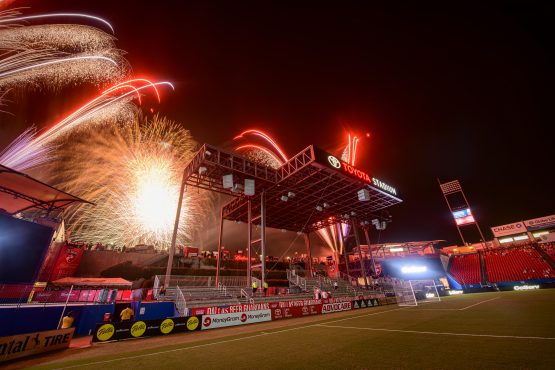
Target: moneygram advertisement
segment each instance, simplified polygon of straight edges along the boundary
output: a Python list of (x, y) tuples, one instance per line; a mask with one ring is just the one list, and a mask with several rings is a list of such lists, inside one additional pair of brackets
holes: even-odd
[(202, 315), (202, 330), (212, 329), (217, 328), (240, 325), (262, 322), (271, 321), (272, 318), (272, 314), (270, 309), (251, 311), (231, 313)]
[(197, 331), (201, 329), (202, 316), (197, 316), (180, 317), (152, 320), (146, 320), (123, 322), (97, 324), (94, 333), (93, 342), (100, 342), (155, 336), (194, 331)]

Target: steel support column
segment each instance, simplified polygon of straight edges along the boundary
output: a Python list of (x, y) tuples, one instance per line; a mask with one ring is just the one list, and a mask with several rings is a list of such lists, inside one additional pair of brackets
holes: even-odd
[(376, 277), (378, 276), (376, 268), (375, 260), (373, 255), (372, 250), (370, 243), (369, 235), (368, 231), (368, 227), (364, 227), (363, 229), (364, 231), (365, 237), (368, 247), (368, 251), (369, 251), (373, 267), (374, 273), (376, 276)]
[(266, 252), (266, 210), (265, 197), (266, 199), (265, 191), (262, 191), (261, 194), (261, 210), (260, 208), (261, 214), (261, 260), (261, 283), (263, 289), (266, 278), (265, 274), (266, 274), (265, 262)]
[(357, 231), (357, 227), (358, 227), (356, 219), (352, 218), (354, 219), (351, 219), (351, 224), (352, 230), (354, 234), (358, 250), (359, 259), (361, 271), (361, 274), (364, 279), (366, 289), (368, 289), (368, 282), (366, 273), (363, 259), (362, 258), (361, 245), (359, 236)]
[(174, 229), (173, 231), (171, 244), (168, 257), (168, 262), (166, 270), (166, 273), (164, 281), (164, 286), (167, 287), (169, 286), (171, 273), (175, 251), (176, 244), (178, 231), (183, 200), (186, 181), (185, 174), (184, 172), (181, 184), (180, 192), (174, 225)]
[(311, 246), (309, 233), (303, 233), (305, 244), (307, 251), (308, 266), (307, 270), (311, 278), (313, 277), (312, 258), (311, 250)]
[(220, 217), (220, 225), (218, 243), (218, 254), (217, 259), (216, 280), (216, 287), (218, 286), (220, 273), (221, 260), (223, 256), (222, 257), (222, 253), (223, 229), (224, 222), (223, 211), (223, 207), (221, 208)]
[(252, 204), (251, 199), (252, 198), (248, 197), (247, 204), (248, 209), (247, 234), (247, 286), (250, 288), (252, 284), (252, 273), (251, 260), (252, 256), (251, 252), (252, 248)]

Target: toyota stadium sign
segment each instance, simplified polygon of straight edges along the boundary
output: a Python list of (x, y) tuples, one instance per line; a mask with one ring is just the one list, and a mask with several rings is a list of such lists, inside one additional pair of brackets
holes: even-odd
[(392, 186), (377, 178), (371, 176), (366, 172), (355, 167), (346, 162), (343, 161), (339, 158), (316, 147), (313, 147), (316, 162), (324, 166), (341, 172), (349, 176), (356, 178), (365, 183), (395, 196), (397, 196), (397, 190)]

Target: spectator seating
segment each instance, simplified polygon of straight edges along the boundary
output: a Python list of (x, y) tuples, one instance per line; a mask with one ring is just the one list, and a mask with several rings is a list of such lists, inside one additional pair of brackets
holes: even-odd
[(453, 255), (451, 259), (450, 269), (449, 271), (452, 276), (460, 283), (464, 285), (469, 284), (478, 284), (481, 282), (480, 263), (480, 258), (477, 252), (471, 254)]
[(551, 258), (554, 263), (555, 261), (555, 243), (551, 242), (552, 243), (545, 243), (539, 244), (539, 247)]
[(521, 281), (535, 279), (540, 279), (555, 278), (555, 272), (551, 267), (535, 249), (531, 245), (521, 247), (503, 248), (483, 251), (487, 278), (489, 282), (502, 282)]

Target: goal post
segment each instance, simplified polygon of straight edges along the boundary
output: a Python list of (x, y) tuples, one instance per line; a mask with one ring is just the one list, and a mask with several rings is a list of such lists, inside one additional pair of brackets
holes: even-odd
[(437, 302), (441, 300), (436, 284), (434, 280), (415, 280), (393, 279), (392, 286), (397, 302), (398, 306), (416, 306), (420, 303)]
[(392, 283), (392, 287), (394, 291), (398, 306), (417, 306), (417, 303), (414, 291), (410, 280), (394, 279)]

